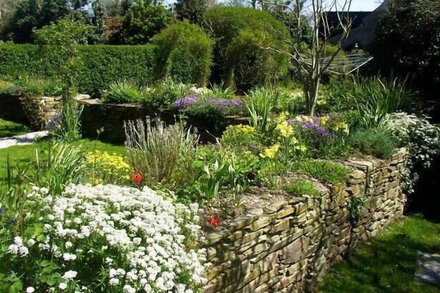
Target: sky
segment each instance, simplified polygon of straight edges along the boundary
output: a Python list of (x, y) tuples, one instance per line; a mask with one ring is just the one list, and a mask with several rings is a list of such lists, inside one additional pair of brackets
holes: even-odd
[(383, 1), (371, 0), (352, 0), (351, 9), (351, 11), (372, 11), (378, 7), (381, 3)]

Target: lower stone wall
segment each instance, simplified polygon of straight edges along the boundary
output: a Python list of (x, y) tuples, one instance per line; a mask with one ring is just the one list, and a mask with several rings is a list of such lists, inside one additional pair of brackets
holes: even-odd
[[(353, 170), (347, 182), (333, 186), (327, 186), (317, 183), (323, 194), (320, 198), (297, 197), (289, 196), (281, 192), (259, 189), (244, 197), (243, 201), (247, 211), (245, 216), (225, 221), (217, 231), (207, 234), (204, 245), (208, 254), (207, 277), (209, 281), (204, 292), (291, 292), (312, 291), (323, 274), (336, 262), (342, 259), (345, 254), (358, 243), (374, 236), (392, 222), (402, 216), (406, 199), (400, 187), (401, 177), (405, 167), (406, 152), (402, 149), (389, 162), (375, 159), (354, 160), (344, 163)], [(355, 217), (354, 209), (349, 207), (355, 202), (356, 197), (361, 198), (364, 203), (359, 215)]]

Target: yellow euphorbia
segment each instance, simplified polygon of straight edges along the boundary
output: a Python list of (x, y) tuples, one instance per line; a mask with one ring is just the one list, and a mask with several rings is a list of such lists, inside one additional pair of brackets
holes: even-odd
[(335, 131), (337, 131), (335, 132), (341, 131), (348, 134), (349, 132), (349, 127), (347, 123), (345, 122), (338, 122), (334, 125), (333, 130)]
[(264, 150), (260, 155), (263, 158), (271, 158), (269, 159), (275, 158), (281, 147), (281, 144), (277, 142), (272, 146)]

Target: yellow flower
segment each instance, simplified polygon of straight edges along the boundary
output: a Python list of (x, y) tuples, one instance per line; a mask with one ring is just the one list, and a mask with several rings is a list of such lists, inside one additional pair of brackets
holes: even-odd
[(337, 122), (334, 127), (335, 128), (333, 128), (336, 132), (341, 131), (347, 134), (349, 133), (349, 127), (347, 123), (345, 122)]
[(286, 112), (282, 112), (277, 119), (277, 123), (280, 123), (284, 122), (288, 120), (288, 113)]
[(264, 150), (262, 154), (259, 155), (263, 158), (275, 158), (281, 146), (281, 144), (277, 142), (272, 146)]
[(328, 102), (324, 99), (318, 99), (317, 101), (317, 105), (326, 105), (327, 103)]
[(292, 135), (293, 133), (293, 129), (291, 125), (286, 121), (284, 121), (277, 124), (276, 129), (277, 130), (279, 131), (281, 136), (286, 138)]
[(324, 116), (320, 118), (320, 124), (323, 126), (325, 126), (329, 120), (329, 117), (328, 116)]
[(307, 149), (306, 145), (302, 144), (297, 147), (297, 148), (300, 152), (304, 153), (308, 150)]

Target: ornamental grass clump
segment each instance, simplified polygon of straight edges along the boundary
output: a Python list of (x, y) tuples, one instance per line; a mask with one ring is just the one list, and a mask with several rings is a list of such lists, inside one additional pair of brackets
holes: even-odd
[(143, 175), (147, 184), (150, 186), (165, 185), (170, 187), (177, 182), (186, 179), (191, 180), (191, 175), (184, 172), (192, 172), (188, 166), (181, 166), (180, 164), (187, 161), (186, 157), (191, 156), (197, 143), (197, 136), (193, 134), (188, 130), (186, 131), (182, 123), (166, 126), (163, 121), (157, 119), (152, 121), (148, 119), (145, 124), (142, 120), (128, 121), (124, 125), (126, 136), (127, 160), (133, 170)]
[(197, 249), (196, 240), (200, 235), (198, 208), (196, 204), (187, 207), (180, 204), (175, 205), (147, 187), (141, 189), (108, 185), (91, 186), (71, 185), (59, 197), (48, 194), (47, 189), (35, 189), (25, 195), (20, 207), (26, 216), (24, 223), (26, 228), (22, 234), (15, 229), (15, 224), (6, 217), (0, 217), (0, 224), (7, 229), (0, 230), (0, 237), (4, 249), (0, 250), (0, 288), (2, 292), (47, 292), (152, 292), (190, 292), (200, 290), (206, 281), (203, 277), (205, 256), (204, 249)]

